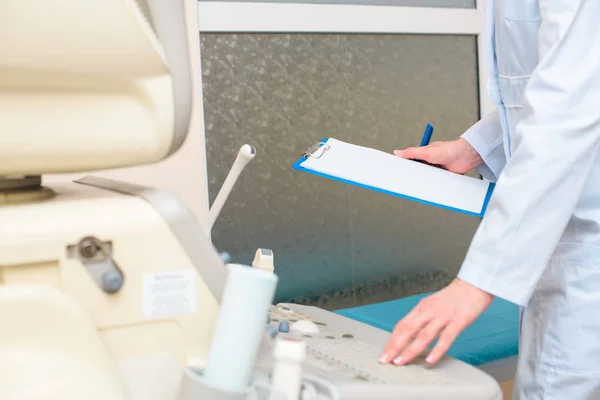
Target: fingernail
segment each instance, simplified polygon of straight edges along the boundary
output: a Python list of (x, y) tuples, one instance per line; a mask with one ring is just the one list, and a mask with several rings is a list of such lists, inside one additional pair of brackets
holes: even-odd
[(398, 365), (399, 364), (402, 362), (403, 358), (402, 356), (400, 356), (396, 357), (393, 361), (393, 363)]
[(379, 362), (383, 364), (387, 363), (389, 360), (389, 356), (386, 354), (382, 354), (379, 358)]
[(426, 362), (430, 364), (434, 363), (433, 362), (433, 357), (430, 355), (426, 357)]
[(397, 156), (401, 155), (402, 151), (400, 150), (395, 150), (394, 153), (394, 155), (398, 155)]

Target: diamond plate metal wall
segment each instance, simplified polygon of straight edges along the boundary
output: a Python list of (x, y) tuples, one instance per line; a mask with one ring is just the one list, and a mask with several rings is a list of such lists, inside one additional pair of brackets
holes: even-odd
[(210, 197), (213, 201), (240, 146), (246, 143), (255, 144), (258, 155), (243, 174), (214, 228), (213, 239), (219, 250), (231, 253), (235, 262), (250, 263), (258, 246), (274, 249), (276, 270), (281, 280), (277, 294), (277, 301), (293, 300), (331, 308), (369, 303), (437, 289), (455, 276), (479, 221), (475, 218), (348, 186), (292, 170), (291, 166), (306, 148), (323, 137), (331, 137), (387, 151), (419, 144), (425, 125), (430, 122), (435, 126), (434, 140), (454, 139), (478, 119), (478, 100), (476, 40), (470, 36), (331, 34), (201, 34), (201, 41)]

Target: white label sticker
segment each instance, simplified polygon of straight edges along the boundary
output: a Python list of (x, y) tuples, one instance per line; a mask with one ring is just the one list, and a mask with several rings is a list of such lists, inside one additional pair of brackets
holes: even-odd
[(193, 313), (196, 311), (196, 278), (195, 271), (191, 270), (183, 270), (170, 272), (151, 274), (146, 274), (143, 278), (143, 312), (145, 317), (149, 319), (169, 317), (174, 316)]

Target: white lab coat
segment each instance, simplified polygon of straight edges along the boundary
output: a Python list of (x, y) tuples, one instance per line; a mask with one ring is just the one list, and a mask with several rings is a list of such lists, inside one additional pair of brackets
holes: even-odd
[(488, 23), (489, 59), (492, 75), (488, 88), (497, 108), (463, 135), (481, 155), (486, 164), (479, 169), (483, 176), (497, 182), (491, 201), (459, 272), (459, 277), (479, 288), (523, 307), (519, 348), (519, 360), (513, 400), (543, 399), (572, 400), (600, 399), (600, 158), (597, 153), (600, 142), (600, 0), (489, 0), (487, 4)]

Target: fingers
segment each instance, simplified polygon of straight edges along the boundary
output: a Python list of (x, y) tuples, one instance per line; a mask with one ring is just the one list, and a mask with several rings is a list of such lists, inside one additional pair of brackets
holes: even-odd
[(380, 358), (380, 362), (385, 363), (393, 362), (398, 365), (403, 365), (410, 362), (421, 353), (439, 336), (439, 339), (425, 360), (432, 365), (438, 362), (449, 349), (454, 341), (463, 330), (479, 316), (491, 303), (493, 296), (459, 280), (455, 280), (449, 285), (435, 294), (421, 300), (417, 306), (404, 318), (397, 324)]
[(404, 150), (395, 150), (394, 153), (395, 155), (406, 159), (419, 160), (428, 161), (430, 158), (430, 146), (425, 146), (423, 147), (411, 147)]
[(439, 318), (433, 320), (419, 332), (416, 334), (415, 338), (409, 346), (405, 348), (401, 355), (395, 358), (393, 362), (397, 365), (404, 365), (409, 363), (422, 353), (436, 338), (445, 325), (445, 321)]
[(392, 362), (411, 340), (416, 333), (431, 320), (432, 316), (430, 313), (424, 312), (420, 312), (418, 308), (415, 308), (398, 323), (395, 328), (379, 359), (380, 362), (386, 364)]
[(425, 313), (414, 317), (413, 321), (408, 321), (402, 320), (398, 323), (379, 360), (382, 363), (386, 364), (391, 362), (397, 365), (405, 365), (411, 362), (423, 352), (439, 335), (439, 340), (434, 347), (426, 359), (427, 363), (434, 364), (447, 352), (451, 345), (462, 330), (460, 323), (447, 319), (442, 316), (433, 317), (432, 314)]
[(438, 341), (426, 359), (427, 363), (434, 364), (447, 352), (451, 345), (466, 325), (462, 313), (458, 313), (448, 309), (445, 301), (440, 302), (434, 296), (422, 300), (416, 307), (397, 324), (380, 357), (379, 362), (385, 364), (392, 363), (396, 365), (405, 365), (411, 362), (422, 353), (439, 337)]
[(449, 349), (454, 341), (458, 336), (462, 330), (461, 324), (456, 322), (450, 322), (446, 327), (441, 334), (438, 341), (432, 350), (427, 357), (426, 360), (429, 364), (434, 364), (440, 360)]

